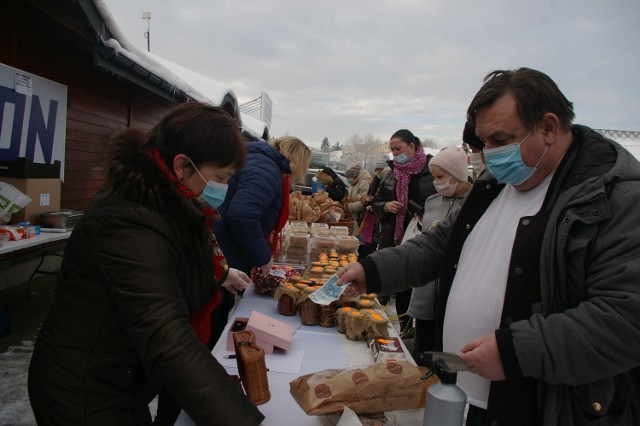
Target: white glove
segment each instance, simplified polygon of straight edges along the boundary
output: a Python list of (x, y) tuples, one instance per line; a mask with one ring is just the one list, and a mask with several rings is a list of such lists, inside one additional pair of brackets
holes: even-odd
[(250, 278), (243, 272), (239, 270), (233, 268), (229, 268), (229, 272), (227, 277), (222, 286), (226, 289), (232, 294), (236, 294), (237, 291), (241, 291), (246, 289), (251, 283)]
[(260, 267), (261, 273), (261, 275), (267, 277), (269, 276), (272, 269), (273, 264), (273, 260), (271, 259), (268, 263)]

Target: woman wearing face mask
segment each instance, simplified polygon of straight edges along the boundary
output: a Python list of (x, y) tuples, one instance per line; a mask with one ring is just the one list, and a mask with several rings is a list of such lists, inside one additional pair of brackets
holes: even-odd
[[(409, 204), (423, 206), (427, 198), (436, 193), (433, 183), (433, 177), (429, 171), (428, 164), (432, 157), (425, 154), (420, 140), (408, 130), (403, 129), (395, 132), (390, 139), (389, 146), (394, 158), (391, 166), (392, 170), (382, 180), (376, 193), (371, 202), (372, 209), (378, 219), (378, 228), (374, 236), (378, 244), (378, 249), (395, 246), (401, 242), (406, 228), (412, 218), (412, 213), (408, 211)], [(411, 290), (407, 290), (396, 294), (396, 309), (399, 315), (404, 314), (408, 306)], [(401, 320), (402, 329), (409, 321), (404, 315)]]
[(357, 222), (357, 227), (354, 227), (354, 235), (358, 236), (358, 228), (361, 222), (364, 211), (364, 206), (361, 201), (361, 197), (366, 196), (370, 188), (372, 180), (371, 175), (367, 170), (362, 168), (361, 164), (357, 163), (350, 166), (345, 170), (345, 175), (349, 181), (349, 185), (347, 195), (344, 201), (345, 205), (351, 216)]
[[(469, 182), (467, 171), (467, 154), (461, 147), (449, 147), (442, 150), (430, 160), (429, 168), (434, 178), (434, 183), (437, 193), (429, 197), (424, 204), (424, 213), (421, 224), (423, 232), (436, 226), (438, 222), (442, 221), (461, 207), (472, 186)], [(434, 350), (435, 336), (435, 319), (434, 315), (435, 291), (435, 280), (423, 286), (414, 288), (412, 292), (410, 303), (407, 314), (415, 319), (415, 327), (414, 354), (424, 351)]]
[(246, 149), (235, 120), (221, 109), (198, 103), (185, 103), (172, 110), (148, 133), (132, 129), (121, 132), (111, 140), (106, 151), (106, 183), (74, 229), (65, 251), (54, 302), (36, 342), (29, 372), (29, 397), (38, 424), (100, 424), (143, 425), (152, 423), (148, 404), (161, 390), (170, 393), (197, 424), (258, 425), (264, 417), (214, 358), (200, 336), (189, 323), (189, 315), (199, 311), (215, 298), (220, 285), (231, 280), (241, 289), (247, 286), (236, 271), (229, 271), (209, 227), (217, 217), (216, 206), (224, 196), (226, 180), (245, 163)]

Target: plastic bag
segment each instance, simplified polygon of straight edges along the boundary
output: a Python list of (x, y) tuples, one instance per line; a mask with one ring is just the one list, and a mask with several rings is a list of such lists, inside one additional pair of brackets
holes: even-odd
[(12, 214), (21, 210), (32, 201), (30, 197), (20, 191), (12, 185), (5, 182), (0, 181), (0, 223), (9, 222)]
[(402, 239), (401, 244), (418, 235), (422, 232), (421, 225), (421, 220), (418, 216), (414, 216), (411, 220), (405, 231)]

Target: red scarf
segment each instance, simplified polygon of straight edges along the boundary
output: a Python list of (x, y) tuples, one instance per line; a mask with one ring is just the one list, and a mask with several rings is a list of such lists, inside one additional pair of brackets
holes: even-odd
[(275, 227), (270, 236), (271, 249), (273, 259), (277, 258), (281, 248), (281, 233), (289, 218), (289, 211), (290, 177), (288, 174), (282, 174), (282, 198), (280, 211), (278, 220)]
[[(156, 165), (160, 168), (163, 173), (176, 187), (184, 197), (194, 203), (202, 212), (205, 216), (206, 225), (211, 229), (212, 226), (220, 217), (219, 213), (211, 207), (200, 197), (179, 181), (174, 173), (167, 166), (163, 160), (158, 150), (154, 148), (150, 153)], [(205, 306), (189, 317), (189, 322), (193, 327), (202, 343), (207, 344), (211, 335), (211, 314), (221, 300), (221, 293), (217, 285), (216, 290)], [(228, 265), (213, 233), (211, 233), (211, 243), (213, 250), (214, 277), (216, 283), (221, 283), (228, 271)]]
[(418, 174), (423, 170), (427, 160), (424, 150), (421, 148), (416, 150), (416, 155), (408, 162), (403, 164), (397, 163), (394, 159), (394, 175), (396, 179), (396, 198), (403, 206), (396, 215), (394, 235), (394, 241), (397, 246), (401, 243), (404, 232), (404, 224), (408, 203), (408, 189), (412, 176)]

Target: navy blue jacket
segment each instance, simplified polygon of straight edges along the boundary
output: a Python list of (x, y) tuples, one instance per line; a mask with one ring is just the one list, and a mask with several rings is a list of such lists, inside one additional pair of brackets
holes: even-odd
[(268, 238), (275, 227), (280, 213), (282, 198), (282, 173), (291, 174), (289, 160), (278, 151), (262, 141), (247, 142), (248, 156), (245, 167), (233, 175), (228, 182), (228, 191), (224, 202), (218, 209), (222, 219), (215, 223), (213, 229), (230, 267), (242, 270), (248, 274), (252, 267), (266, 265), (271, 258), (271, 250)]

